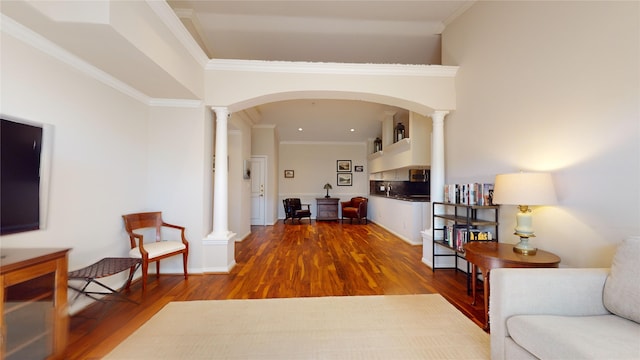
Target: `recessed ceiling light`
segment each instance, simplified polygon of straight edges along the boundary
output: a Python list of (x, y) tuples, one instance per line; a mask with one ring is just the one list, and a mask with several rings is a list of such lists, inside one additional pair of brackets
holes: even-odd
[(351, 132), (355, 132), (355, 129), (353, 128), (350, 129)]
[(301, 132), (303, 131), (303, 128), (299, 127), (301, 128), (298, 128), (298, 131)]

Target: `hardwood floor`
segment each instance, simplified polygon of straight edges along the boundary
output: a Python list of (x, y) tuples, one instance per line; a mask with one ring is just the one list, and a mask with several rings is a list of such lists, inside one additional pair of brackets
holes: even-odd
[(252, 226), (252, 234), (235, 247), (237, 265), (227, 274), (190, 275), (186, 282), (181, 275), (150, 276), (146, 291), (142, 293), (140, 282), (135, 282), (124, 295), (140, 304), (120, 301), (109, 301), (94, 304), (72, 317), (70, 323), (70, 334), (67, 359), (99, 359), (120, 343), (169, 302), (174, 301), (334, 296), (409, 294), (439, 293), (481, 327), (484, 322), (482, 294), (478, 294), (476, 305), (471, 306), (472, 298), (466, 294), (466, 274), (452, 270), (438, 270), (434, 272), (422, 262), (422, 246), (411, 246), (374, 223), (364, 224), (313, 221), (311, 226), (307, 220), (300, 225), (280, 222), (273, 226)]

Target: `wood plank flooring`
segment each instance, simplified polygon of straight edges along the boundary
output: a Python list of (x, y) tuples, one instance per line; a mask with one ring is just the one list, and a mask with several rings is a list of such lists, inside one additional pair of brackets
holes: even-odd
[(190, 275), (186, 281), (179, 275), (150, 276), (146, 291), (142, 293), (140, 282), (135, 282), (125, 295), (139, 304), (117, 301), (95, 303), (71, 318), (69, 345), (67, 351), (67, 359), (100, 359), (171, 301), (278, 298), (297, 297), (414, 294), (439, 293), (481, 327), (484, 322), (482, 293), (478, 294), (476, 305), (472, 306), (472, 298), (466, 294), (466, 274), (452, 270), (438, 270), (434, 272), (422, 262), (422, 246), (412, 246), (375, 224), (354, 224), (335, 222), (320, 222), (303, 220), (302, 224), (284, 224), (280, 220), (275, 226), (252, 226), (252, 234), (241, 242), (236, 243), (235, 250), (237, 264), (229, 274)]

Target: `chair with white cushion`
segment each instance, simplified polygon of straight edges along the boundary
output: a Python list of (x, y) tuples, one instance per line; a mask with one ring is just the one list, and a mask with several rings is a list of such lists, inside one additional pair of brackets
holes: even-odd
[[(188, 278), (187, 266), (188, 250), (189, 245), (185, 235), (185, 227), (180, 226), (167, 223), (162, 220), (161, 212), (146, 212), (123, 215), (125, 227), (130, 239), (131, 250), (129, 256), (135, 258), (140, 258), (142, 261), (142, 290), (146, 288), (148, 268), (149, 262), (156, 262), (156, 273), (159, 278), (160, 272), (160, 260), (173, 256), (182, 254), (183, 260), (184, 278)], [(162, 229), (163, 227), (180, 231), (181, 240), (162, 240)], [(134, 232), (135, 230), (151, 229), (155, 230), (155, 241), (144, 242), (144, 235)]]

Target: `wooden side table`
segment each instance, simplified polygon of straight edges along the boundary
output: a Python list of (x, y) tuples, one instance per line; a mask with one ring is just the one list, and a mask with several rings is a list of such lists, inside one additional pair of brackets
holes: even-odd
[(485, 324), (484, 329), (489, 329), (488, 307), (489, 301), (490, 277), (490, 270), (496, 268), (557, 268), (561, 260), (558, 256), (552, 253), (540, 250), (534, 255), (522, 255), (513, 251), (514, 245), (494, 242), (469, 242), (464, 247), (466, 260), (471, 264), (473, 305), (475, 305), (477, 276), (476, 275), (476, 268), (479, 268), (483, 278)]
[(338, 220), (338, 206), (339, 198), (316, 198), (317, 206), (317, 210), (316, 221), (323, 220), (328, 220), (326, 221), (334, 220)]

